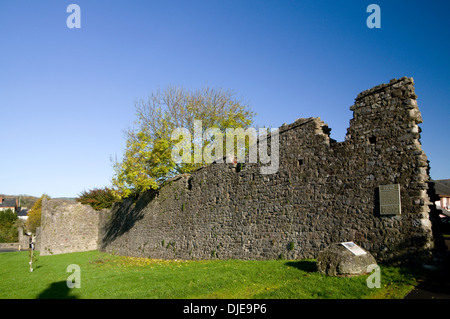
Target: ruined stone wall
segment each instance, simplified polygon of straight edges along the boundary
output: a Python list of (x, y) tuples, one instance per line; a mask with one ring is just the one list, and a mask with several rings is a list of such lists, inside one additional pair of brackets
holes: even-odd
[(22, 227), (19, 227), (18, 230), (18, 240), (19, 246), (21, 250), (26, 250), (30, 248), (31, 238), (32, 237), (25, 234), (24, 235), (24, 231)]
[(54, 199), (48, 200), (44, 199), (42, 204), (41, 225), (39, 244), (40, 256), (44, 255), (57, 254), (82, 251), (96, 250), (97, 246), (99, 230), (99, 212), (95, 211), (90, 205), (83, 205), (74, 201)]
[[(414, 261), (427, 259), (437, 242), (433, 236), (429, 205), (432, 205), (427, 194), (428, 164), (419, 140), (421, 117), (416, 100), (413, 79), (405, 77), (360, 93), (351, 107), (353, 114), (344, 143), (330, 139), (328, 126), (318, 118), (301, 119), (280, 128), (280, 165), (277, 174), (261, 175), (258, 164), (247, 164), (237, 167), (232, 164), (212, 164), (191, 174), (179, 177), (169, 182), (158, 191), (145, 193), (136, 201), (128, 200), (101, 214), (99, 244), (101, 250), (123, 255), (157, 258), (198, 259), (218, 258), (229, 259), (315, 258), (320, 250), (335, 242), (353, 241), (372, 253), (379, 262)], [(401, 215), (380, 215), (378, 185), (400, 184)]]

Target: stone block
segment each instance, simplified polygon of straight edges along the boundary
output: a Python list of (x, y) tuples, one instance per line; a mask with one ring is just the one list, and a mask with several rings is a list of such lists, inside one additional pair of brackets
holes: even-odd
[(320, 252), (317, 259), (317, 266), (320, 273), (332, 276), (355, 276), (367, 274), (369, 265), (376, 264), (375, 258), (367, 251), (363, 249), (367, 254), (361, 255), (355, 255), (341, 244), (333, 244)]

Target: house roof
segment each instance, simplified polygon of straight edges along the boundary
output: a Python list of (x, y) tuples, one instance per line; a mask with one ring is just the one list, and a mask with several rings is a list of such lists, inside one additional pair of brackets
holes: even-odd
[(17, 212), (17, 216), (21, 216), (23, 217), (27, 216), (28, 212), (28, 209), (21, 209), (21, 210)]
[(440, 210), (443, 215), (450, 217), (450, 211), (446, 210), (442, 208)]
[(441, 195), (445, 195), (450, 196), (450, 179), (446, 179), (444, 180), (433, 180), (431, 181), (435, 183), (434, 187), (436, 194)]
[(16, 199), (14, 198), (4, 198), (2, 202), (1, 204), (0, 202), (0, 207), (6, 208), (7, 207), (16, 207)]

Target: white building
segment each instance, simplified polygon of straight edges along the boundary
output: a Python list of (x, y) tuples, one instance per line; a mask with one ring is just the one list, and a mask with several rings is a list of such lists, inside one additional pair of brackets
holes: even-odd
[(28, 211), (27, 207), (20, 207), (19, 199), (15, 198), (4, 198), (0, 195), (0, 211), (4, 211), (9, 209), (13, 212), (17, 214), (18, 218), (23, 220), (27, 220), (28, 216), (27, 217)]
[(442, 211), (443, 215), (450, 216), (450, 179), (445, 179), (447, 180), (433, 180), (434, 184), (434, 188), (437, 195), (439, 195), (439, 200), (435, 202), (436, 207)]
[(19, 209), (19, 203), (17, 198), (3, 198), (1, 195), (0, 198), (0, 211), (2, 211), (10, 209), (14, 212), (17, 212)]

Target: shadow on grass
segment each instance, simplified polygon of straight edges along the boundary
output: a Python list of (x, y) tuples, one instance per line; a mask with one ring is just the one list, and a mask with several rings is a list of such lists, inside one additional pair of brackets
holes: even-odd
[(290, 261), (285, 263), (286, 266), (293, 267), (306, 272), (316, 272), (317, 270), (317, 262), (313, 260), (303, 260), (299, 261)]
[(77, 297), (72, 295), (70, 295), (72, 289), (69, 288), (66, 281), (59, 281), (61, 282), (57, 282), (50, 284), (50, 286), (39, 294), (36, 299), (77, 299)]

